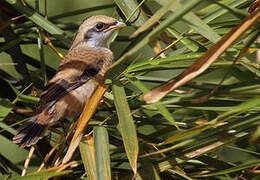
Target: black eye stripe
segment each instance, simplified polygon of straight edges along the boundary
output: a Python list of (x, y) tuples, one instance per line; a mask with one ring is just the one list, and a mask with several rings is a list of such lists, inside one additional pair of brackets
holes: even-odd
[[(91, 38), (93, 33), (96, 32), (101, 32), (107, 29), (112, 26), (116, 25), (117, 23), (117, 21), (110, 23), (97, 22), (94, 26), (94, 27), (88, 30), (84, 35), (84, 39), (89, 39)], [(102, 24), (103, 26), (103, 28), (99, 30), (99, 29), (96, 28), (97, 24)]]
[[(111, 26), (113, 26), (117, 24), (117, 21), (110, 23), (106, 23), (98, 22), (93, 29), (93, 30), (97, 31), (101, 31), (100, 30), (102, 31), (109, 28)], [(101, 25), (102, 23), (103, 27), (103, 28), (99, 30), (97, 30), (96, 26), (98, 25), (99, 23)]]
[(114, 22), (109, 24), (109, 26), (112, 26), (117, 24), (117, 21)]

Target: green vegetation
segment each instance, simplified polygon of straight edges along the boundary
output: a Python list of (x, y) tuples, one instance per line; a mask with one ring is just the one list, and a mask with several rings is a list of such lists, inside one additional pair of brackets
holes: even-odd
[[(133, 179), (143, 180), (198, 179), (259, 179), (260, 151), (259, 141), (260, 131), (260, 61), (256, 54), (260, 47), (259, 40), (260, 27), (259, 22), (247, 30), (201, 75), (169, 94), (161, 100), (153, 104), (146, 104), (139, 96), (167, 82), (188, 68), (211, 47), (235, 27), (241, 24), (246, 17), (250, 16), (248, 9), (254, 1), (250, 0), (116, 0), (83, 1), (79, 0), (31, 1), (3, 0), (0, 5), (0, 179), (33, 180), (62, 176), (62, 179)], [(20, 176), (30, 149), (23, 149), (12, 143), (12, 139), (19, 125), (28, 119), (36, 111), (35, 104), (39, 101), (39, 97), (49, 79), (54, 75), (58, 66), (69, 47), (74, 34), (82, 20), (88, 16), (98, 14), (112, 16), (126, 23), (128, 27), (122, 29), (110, 45), (115, 57), (115, 61), (106, 81), (109, 88), (95, 114), (91, 120), (86, 131), (87, 136), (83, 138), (70, 163), (60, 166), (54, 163), (63, 159), (72, 137), (67, 137), (68, 132), (73, 132), (77, 118), (65, 120), (55, 124), (48, 131), (43, 139), (39, 141), (32, 156), (24, 177)], [(45, 161), (44, 167), (40, 166)], [(41, 167), (41, 172), (36, 171)]]

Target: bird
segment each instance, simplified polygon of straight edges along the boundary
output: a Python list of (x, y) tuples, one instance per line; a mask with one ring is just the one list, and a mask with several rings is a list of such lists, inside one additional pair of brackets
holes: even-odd
[(42, 93), (37, 108), (37, 114), (32, 117), (18, 128), (18, 133), (13, 138), (13, 142), (23, 148), (32, 146), (38, 142), (43, 136), (52, 123), (69, 117), (75, 117), (81, 112), (85, 104), (91, 96), (95, 89), (98, 83), (103, 83), (106, 75), (113, 60), (113, 54), (107, 45), (109, 39), (114, 32), (126, 26), (125, 24), (111, 17), (102, 15), (96, 15), (87, 18), (83, 21), (75, 35), (67, 54), (59, 66), (55, 76), (49, 81), (45, 89)]

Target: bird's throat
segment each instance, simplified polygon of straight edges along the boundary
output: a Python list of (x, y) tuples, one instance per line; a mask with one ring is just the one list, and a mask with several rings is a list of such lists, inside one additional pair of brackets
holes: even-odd
[(87, 44), (87, 46), (96, 48), (101, 47), (107, 48), (108, 46), (107, 45), (107, 41), (103, 41), (105, 40), (101, 41), (94, 39), (90, 38), (92, 39), (90, 39), (86, 42)]

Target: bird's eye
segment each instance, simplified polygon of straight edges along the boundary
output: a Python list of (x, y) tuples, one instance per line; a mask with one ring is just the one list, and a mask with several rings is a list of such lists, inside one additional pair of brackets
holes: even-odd
[(99, 31), (103, 29), (104, 28), (104, 24), (99, 23), (97, 24), (96, 25), (96, 29)]

